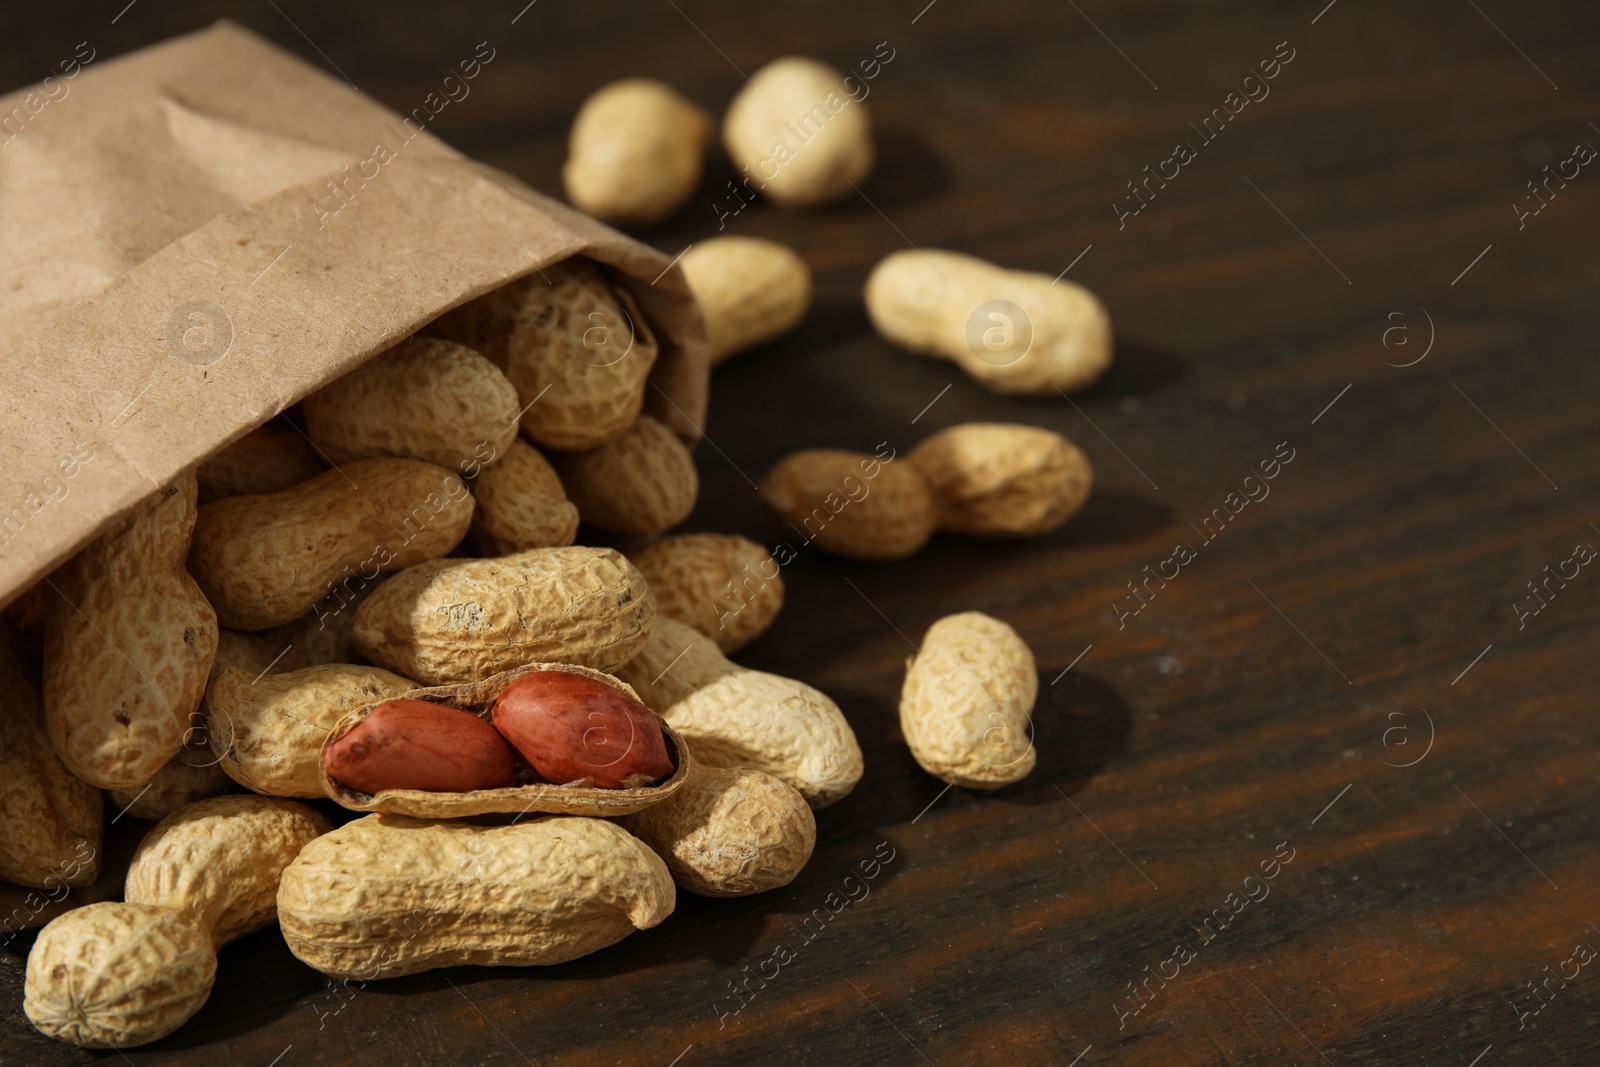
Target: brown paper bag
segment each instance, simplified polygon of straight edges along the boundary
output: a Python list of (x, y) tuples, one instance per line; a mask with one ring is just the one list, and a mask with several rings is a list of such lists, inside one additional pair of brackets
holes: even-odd
[(664, 256), (452, 149), (421, 128), (430, 113), (422, 99), (413, 117), (400, 116), (238, 26), (226, 23), (116, 59), (98, 59), (44, 96), (37, 87), (0, 99), (0, 118), (23, 111), (0, 145), (0, 373), (0, 605), (10, 602), (153, 490), (305, 396), (467, 300), (576, 253), (609, 264), (646, 314), (661, 344), (645, 408), (687, 439), (697, 440), (705, 412), (708, 368), (703, 324), (681, 274)]

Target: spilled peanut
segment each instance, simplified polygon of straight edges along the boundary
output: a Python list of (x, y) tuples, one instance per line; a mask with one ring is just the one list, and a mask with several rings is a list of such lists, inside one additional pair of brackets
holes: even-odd
[(793, 250), (774, 241), (748, 236), (722, 236), (700, 241), (684, 253), (679, 263), (705, 318), (712, 363), (718, 365), (734, 355), (777, 338), (797, 326), (811, 304), (812, 286), (809, 267)]
[(1056, 396), (1088, 387), (1109, 367), (1112, 357), (1112, 332), (1107, 310), (1091, 292), (1071, 282), (1036, 273), (1003, 269), (974, 256), (929, 249), (895, 252), (878, 263), (866, 282), (865, 299), (869, 316), (880, 334), (905, 350), (952, 361), (986, 388), (1005, 395)]
[(723, 141), (730, 157), (756, 184), (761, 193), (784, 207), (819, 206), (840, 200), (865, 179), (875, 161), (870, 122), (865, 104), (852, 95), (839, 71), (819, 61), (790, 55), (770, 62), (755, 73), (732, 102), (723, 122)]
[(925, 771), (953, 784), (976, 789), (996, 789), (1024, 778), (1036, 764), (1031, 717), (1037, 694), (1037, 674), (1032, 652), (1012, 627), (979, 612), (966, 612), (942, 618), (929, 629), (917, 654), (909, 660), (899, 706), (902, 732), (914, 758)]
[(579, 109), (569, 137), (568, 158), (561, 175), (570, 201), (580, 209), (608, 222), (647, 226), (656, 224), (682, 206), (700, 180), (703, 150), (711, 130), (711, 117), (672, 88), (652, 79), (630, 78), (608, 84), (589, 97)]

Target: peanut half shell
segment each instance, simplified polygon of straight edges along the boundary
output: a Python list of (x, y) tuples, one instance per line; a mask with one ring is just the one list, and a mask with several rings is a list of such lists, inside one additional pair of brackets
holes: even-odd
[[(654, 785), (614, 789), (543, 781), (519, 761), (519, 783), (510, 787), (478, 790), (466, 793), (445, 793), (411, 789), (386, 789), (372, 795), (331, 777), (326, 767), (326, 749), (360, 723), (381, 701), (375, 701), (348, 714), (333, 728), (324, 747), (324, 760), (319, 763), (320, 780), (325, 793), (339, 804), (354, 811), (399, 814), (422, 818), (447, 818), (492, 813), (520, 813), (536, 812), (605, 817), (630, 815), (667, 799), (681, 787), (691, 771), (691, 757), (682, 737), (657, 715), (675, 770), (668, 778)], [(429, 701), (463, 710), (489, 721), (496, 698), (513, 681), (539, 671), (564, 671), (606, 684), (639, 699), (632, 687), (605, 673), (581, 666), (562, 664), (530, 664), (475, 682), (416, 689), (399, 695), (403, 699)]]

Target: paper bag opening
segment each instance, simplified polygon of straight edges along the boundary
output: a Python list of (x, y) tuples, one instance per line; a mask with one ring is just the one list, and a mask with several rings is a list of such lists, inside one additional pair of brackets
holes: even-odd
[[(119, 58), (92, 63), (0, 149), (0, 214), (18, 239), (0, 248), (0, 606), (10, 601), (176, 475), (459, 304), (569, 256), (584, 255), (610, 266), (642, 310), (661, 343), (645, 408), (690, 442), (699, 438), (705, 415), (709, 369), (702, 318), (682, 276), (666, 257), (450, 148), (425, 130), (429, 107), (401, 116), (234, 24), (226, 23)], [(0, 98), (0, 115), (29, 107), (31, 88)], [(470, 59), (480, 72), (493, 61), (491, 49)]]

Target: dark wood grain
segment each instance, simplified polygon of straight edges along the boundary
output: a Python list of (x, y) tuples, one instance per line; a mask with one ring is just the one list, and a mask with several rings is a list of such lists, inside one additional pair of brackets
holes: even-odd
[[(593, 88), (625, 74), (663, 77), (718, 114), (749, 71), (788, 51), (853, 65), (885, 40), (897, 51), (871, 91), (882, 161), (860, 197), (819, 215), (750, 207), (727, 226), (795, 245), (816, 270), (817, 306), (795, 335), (719, 370), (700, 463), (704, 494), (689, 527), (794, 539), (759, 507), (751, 482), (787, 450), (808, 446), (909, 448), (934, 429), (979, 418), (1028, 422), (1065, 431), (1094, 459), (1096, 494), (1071, 525), (1034, 543), (986, 544), (940, 537), (912, 561), (879, 567), (841, 563), (806, 548), (786, 571), (788, 607), (743, 661), (813, 682), (838, 700), (860, 736), (868, 773), (851, 797), (821, 813), (814, 861), (788, 889), (732, 903), (684, 897), (671, 920), (592, 957), (549, 969), (453, 969), (336, 993), (265, 931), (224, 950), (213, 998), (181, 1032), (121, 1057), (52, 1044), (29, 1028), (19, 1006), (26, 938), (0, 954), (0, 1064), (824, 1064), (1592, 1064), (1600, 1062), (1600, 978), (1591, 964), (1538, 1006), (1524, 984), (1557, 970), (1578, 943), (1598, 944), (1600, 572), (1589, 567), (1521, 630), (1512, 606), (1544, 567), (1599, 539), (1599, 174), (1588, 168), (1521, 230), (1513, 210), (1543, 166), (1600, 137), (1596, 69), (1600, 11), (1588, 4), (1273, 2), (985, 3), (923, 0), (765, 5), (707, 0), (611, 3), (509, 3), (344, 5), (143, 0), (110, 25), (120, 0), (94, 10), (8, 12), (0, 46), (10, 83), (37, 77), (83, 38), (112, 55), (229, 15), (405, 111), (481, 39), (498, 57), (437, 131), (459, 148), (554, 192), (572, 112)], [(1068, 266), (1108, 303), (1119, 335), (1117, 367), (1076, 401), (1013, 402), (984, 393), (949, 367), (896, 352), (872, 333), (858, 295), (873, 262), (909, 245), (955, 248), (1054, 275)], [(949, 790), (916, 768), (899, 739), (895, 706), (905, 659), (932, 620), (963, 608), (988, 611), (1018, 627), (1040, 659), (1036, 772), (994, 796)], [(1285, 40), (1296, 58), (1139, 216), (1120, 229), (1111, 204)], [(1270, 486), (1122, 627), (1112, 605), (1283, 441), (1296, 455)], [(720, 157), (688, 209), (646, 239), (671, 254), (715, 231), (717, 190), (733, 171)], [(1208, 944), (1196, 927), (1281, 847), (1294, 857)], [(878, 850), (894, 859), (811, 941), (794, 930)], [(780, 942), (798, 953), (739, 1013), (729, 985), (757, 971)], [(1195, 958), (1122, 1011), (1182, 941)]]

